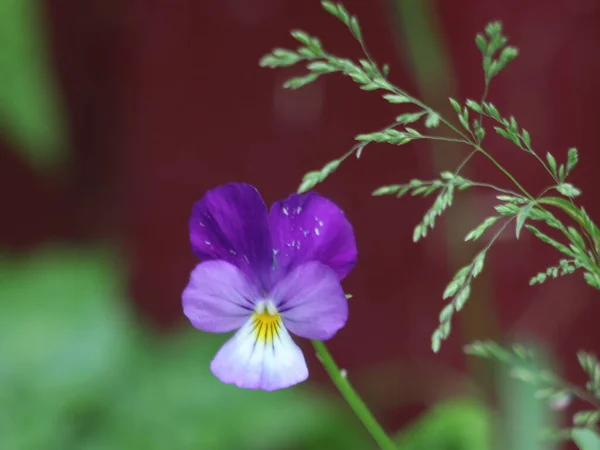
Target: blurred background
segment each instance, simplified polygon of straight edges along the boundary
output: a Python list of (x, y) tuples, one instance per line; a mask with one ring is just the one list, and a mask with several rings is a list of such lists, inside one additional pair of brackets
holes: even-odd
[[(330, 53), (359, 58), (360, 50), (341, 24), (322, 10), (318, 0), (127, 1), (111, 0), (0, 0), (0, 450), (209, 449), (371, 449), (373, 444), (332, 387), (307, 342), (302, 342), (312, 374), (308, 383), (277, 393), (249, 392), (221, 384), (210, 374), (209, 361), (225, 338), (194, 331), (181, 314), (180, 295), (196, 262), (189, 245), (187, 223), (192, 204), (209, 188), (234, 180), (256, 185), (268, 204), (295, 191), (303, 174), (346, 152), (357, 133), (378, 130), (403, 110), (337, 76), (325, 77), (299, 91), (285, 91), (281, 84), (300, 71), (259, 69), (258, 58), (275, 47), (295, 47), (288, 30), (298, 27), (320, 37)], [(518, 242), (509, 230), (489, 253), (486, 269), (439, 356), (431, 353), (429, 340), (443, 305), (441, 294), (455, 269), (469, 261), (481, 244), (463, 244), (463, 236), (493, 210), (494, 196), (486, 192), (465, 192), (426, 241), (412, 244), (412, 230), (430, 203), (419, 199), (370, 198), (370, 191), (381, 185), (434, 177), (440, 170), (454, 168), (468, 150), (450, 145), (431, 146), (418, 142), (399, 147), (369, 145), (360, 160), (351, 159), (317, 189), (342, 206), (355, 228), (361, 258), (344, 285), (352, 295), (350, 320), (328, 346), (373, 411), (404, 449), (490, 450), (499, 416), (512, 417), (514, 439), (503, 448), (531, 450), (536, 446), (518, 435), (545, 414), (519, 386), (498, 387), (497, 371), (462, 354), (462, 345), (475, 339), (531, 338), (549, 350), (563, 375), (578, 384), (586, 380), (575, 359), (576, 349), (600, 352), (598, 295), (577, 275), (529, 288), (528, 279), (558, 261), (554, 251), (524, 233)], [(571, 181), (585, 192), (580, 199), (593, 219), (600, 220), (597, 171), (600, 162), (597, 106), (600, 102), (600, 3), (596, 0), (453, 0), (345, 0), (344, 5), (358, 17), (375, 60), (391, 65), (391, 80), (450, 116), (447, 97), (480, 99), (484, 79), (473, 37), (491, 20), (499, 19), (522, 55), (493, 82), (489, 98), (506, 115), (514, 114), (531, 135), (535, 150), (566, 156), (567, 147), (578, 146), (581, 162)], [(490, 132), (487, 147), (528, 189), (537, 190), (551, 182), (542, 169)], [(466, 175), (509, 187), (485, 160), (474, 160)], [(489, 406), (500, 391), (500, 409)]]

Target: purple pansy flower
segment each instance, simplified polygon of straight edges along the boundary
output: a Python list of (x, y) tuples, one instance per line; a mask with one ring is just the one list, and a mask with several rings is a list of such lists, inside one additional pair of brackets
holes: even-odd
[(194, 327), (204, 331), (219, 333), (237, 330), (234, 336), (223, 345), (211, 363), (211, 370), (221, 381), (252, 389), (275, 390), (296, 384), (307, 379), (308, 371), (303, 354), (291, 338), (290, 333), (309, 339), (324, 340), (331, 338), (345, 324), (348, 314), (347, 300), (339, 282), (355, 266), (357, 251), (352, 227), (342, 212), (335, 204), (315, 193), (296, 194), (274, 204), (268, 212), (259, 192), (251, 185), (232, 183), (208, 191), (202, 199), (194, 205), (190, 221), (190, 238), (194, 253), (203, 260), (191, 273), (190, 280), (182, 296), (184, 312)]

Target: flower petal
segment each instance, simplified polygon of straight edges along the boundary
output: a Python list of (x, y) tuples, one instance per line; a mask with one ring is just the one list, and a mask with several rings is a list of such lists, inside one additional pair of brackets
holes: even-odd
[(348, 317), (348, 303), (336, 273), (329, 267), (316, 261), (299, 266), (276, 285), (271, 293), (271, 297), (278, 311), (283, 317), (285, 326), (294, 334), (310, 339), (325, 340), (334, 336), (337, 331), (345, 325)]
[(257, 278), (265, 288), (269, 288), (270, 272), (273, 266), (273, 254), (268, 226), (267, 209), (258, 191), (250, 185), (238, 183), (230, 183), (208, 191), (201, 200), (194, 204), (189, 224), (192, 249), (197, 256), (204, 260), (218, 259), (227, 261), (235, 265), (252, 278)]
[(269, 225), (277, 260), (276, 279), (281, 279), (284, 275), (303, 263), (314, 260), (322, 262), (332, 268), (338, 275), (340, 279), (345, 277), (355, 265), (357, 258), (357, 250), (352, 227), (340, 208), (329, 200), (313, 192), (306, 194), (293, 194), (288, 199), (277, 202), (272, 206), (269, 216)]
[(257, 328), (255, 320), (250, 319), (234, 336), (223, 345), (211, 363), (211, 370), (222, 382), (236, 385), (241, 388), (258, 389), (269, 391), (275, 390), (291, 386), (303, 381), (308, 377), (308, 371), (304, 357), (300, 349), (293, 341), (291, 337), (280, 321), (277, 331), (262, 332)]
[(259, 295), (256, 288), (238, 268), (225, 261), (207, 261), (197, 265), (191, 274), (189, 283), (182, 295), (183, 310), (193, 326), (204, 331), (213, 332), (227, 332), (237, 329), (243, 325), (254, 312), (254, 304)]

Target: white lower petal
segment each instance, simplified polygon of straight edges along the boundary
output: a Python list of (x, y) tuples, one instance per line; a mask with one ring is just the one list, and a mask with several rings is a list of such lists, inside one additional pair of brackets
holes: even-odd
[(260, 315), (254, 314), (237, 332), (234, 336), (223, 345), (211, 363), (211, 370), (223, 382), (237, 385), (238, 387), (271, 391), (291, 386), (303, 381), (308, 377), (308, 371), (304, 357), (300, 349), (294, 342), (279, 317), (275, 320), (267, 321), (261, 320)]

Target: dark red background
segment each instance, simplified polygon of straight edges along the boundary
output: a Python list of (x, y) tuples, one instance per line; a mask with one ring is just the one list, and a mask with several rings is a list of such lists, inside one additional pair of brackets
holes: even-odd
[[(0, 226), (1, 243), (21, 250), (55, 239), (84, 241), (99, 238), (113, 240), (131, 263), (130, 288), (137, 306), (158, 325), (181, 323), (180, 295), (195, 260), (188, 246), (187, 221), (192, 203), (209, 188), (230, 181), (243, 181), (258, 186), (268, 204), (296, 190), (303, 174), (346, 152), (357, 133), (376, 130), (392, 121), (399, 109), (382, 101), (377, 94), (360, 91), (349, 79), (332, 76), (296, 92), (282, 90), (281, 83), (296, 72), (259, 69), (257, 59), (272, 48), (295, 46), (287, 31), (301, 27), (321, 37), (327, 49), (342, 55), (358, 56), (355, 43), (339, 24), (320, 9), (319, 2), (275, 0), (174, 1), (58, 0), (45, 2), (55, 70), (66, 102), (74, 154), (73, 166), (57, 180), (37, 177), (5, 147), (0, 154), (0, 176), (5, 187), (0, 192), (3, 216)], [(431, 354), (429, 338), (443, 304), (440, 295), (451, 276), (445, 238), (458, 242), (491, 208), (494, 198), (485, 191), (470, 197), (476, 211), (460, 234), (445, 236), (442, 226), (424, 243), (411, 243), (412, 230), (431, 200), (371, 198), (369, 194), (378, 185), (434, 176), (426, 146), (413, 144), (402, 147), (368, 146), (361, 160), (349, 159), (318, 191), (338, 202), (355, 226), (360, 253), (360, 262), (345, 284), (352, 295), (350, 322), (330, 344), (331, 351), (380, 413), (386, 412), (388, 425), (397, 427), (420, 407), (452, 391), (463, 363), (460, 323), (438, 357)], [(535, 149), (565, 158), (567, 147), (578, 146), (581, 163), (571, 180), (585, 192), (580, 200), (594, 219), (600, 219), (597, 172), (600, 164), (597, 106), (600, 102), (600, 2), (593, 0), (517, 0), (493, 1), (458, 0), (435, 2), (459, 82), (460, 98), (479, 98), (482, 88), (480, 57), (472, 41), (488, 20), (502, 19), (510, 39), (520, 47), (521, 56), (495, 81), (489, 98), (507, 115), (513, 113), (532, 136)], [(517, 330), (548, 341), (574, 381), (583, 381), (574, 356), (579, 347), (598, 352), (598, 295), (576, 275), (530, 289), (528, 278), (558, 260), (556, 253), (526, 235), (517, 242), (511, 230), (492, 251), (486, 268), (491, 275), (478, 280), (494, 298), (472, 298), (472, 303), (487, 301), (498, 315), (504, 334)], [(416, 93), (409, 64), (398, 52), (398, 31), (390, 28), (389, 5), (382, 1), (346, 0), (347, 9), (358, 15), (376, 59), (390, 63), (393, 82)], [(550, 182), (543, 170), (504, 141), (491, 138), (487, 148), (533, 191)], [(493, 320), (474, 306), (465, 311), (469, 338), (495, 336)], [(491, 165), (477, 160), (470, 175), (480, 180), (492, 180), (508, 186)], [(376, 389), (370, 382), (382, 369), (388, 369), (388, 379)], [(465, 244), (461, 260), (467, 262), (479, 246)], [(314, 358), (311, 362), (315, 379), (326, 380)]]

